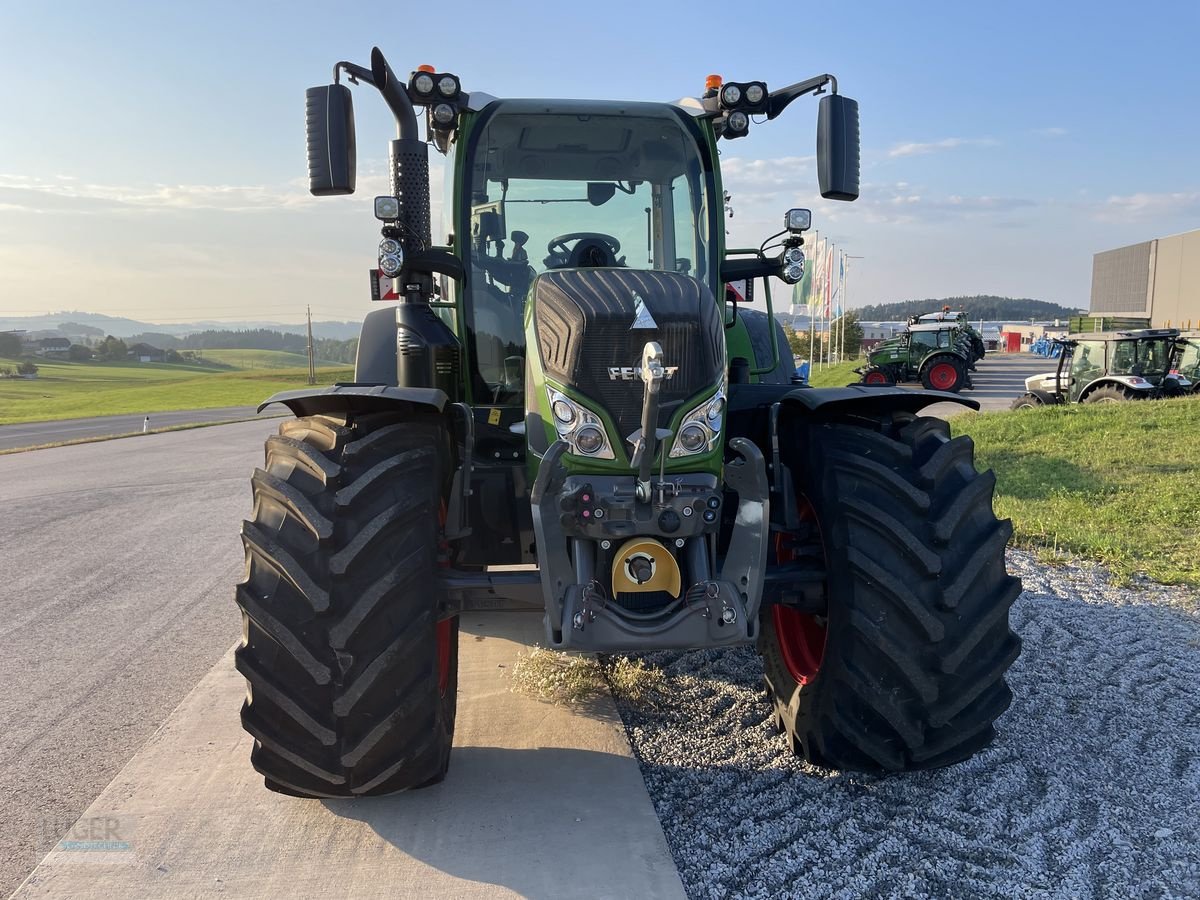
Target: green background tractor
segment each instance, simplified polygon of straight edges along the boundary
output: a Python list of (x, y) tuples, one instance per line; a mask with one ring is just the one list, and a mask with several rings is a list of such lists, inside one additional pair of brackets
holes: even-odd
[(973, 371), (976, 367), (976, 363), (984, 358), (986, 354), (986, 345), (980, 332), (971, 323), (967, 313), (963, 310), (953, 311), (948, 307), (944, 307), (940, 311), (913, 317), (910, 321), (909, 325), (942, 322), (953, 322), (968, 339), (968, 356), (970, 360), (969, 369)]
[(855, 370), (861, 377), (861, 383), (869, 385), (890, 385), (899, 382), (920, 381), (926, 389), (956, 393), (971, 386), (969, 370), (973, 362), (971, 337), (955, 323), (934, 322), (910, 325), (906, 333), (880, 343), (868, 353), (867, 364)]
[(1056, 371), (1032, 376), (1026, 379), (1026, 391), (1012, 402), (1011, 409), (1032, 409), (1040, 406), (1079, 402), (1084, 403), (1116, 402), (1177, 396), (1191, 392), (1194, 384), (1183, 373), (1181, 358), (1186, 359), (1187, 341), (1180, 338), (1178, 329), (1141, 329), (1131, 331), (1072, 335), (1054, 342), (1062, 347)]
[[(401, 81), (376, 48), (369, 67), (338, 62), (334, 82), (306, 93), (310, 190), (315, 195), (351, 194), (356, 181), (351, 82), (377, 88), (396, 118), (398, 136), (391, 144), (392, 195), (374, 200), (381, 231), (372, 295), (399, 300), (365, 316), (353, 383), (276, 395), (296, 415), (266, 442), (266, 463), (253, 477), (254, 511), (242, 530), (248, 567), (235, 595), (245, 623), (236, 663), (250, 686), (241, 721), (255, 739), (252, 762), (274, 790), (307, 797), (372, 796), (437, 783), (447, 772), (454, 729), (459, 613), (499, 605), (542, 610), (548, 647), (605, 652), (758, 645), (777, 723), (804, 757), (825, 766), (872, 771), (916, 770), (961, 761), (988, 743), (1011, 697), (1003, 675), (1020, 650), (1007, 613), (1020, 588), (1003, 563), (1011, 526), (992, 513), (993, 475), (974, 470), (971, 441), (918, 412), (945, 395), (857, 387), (817, 390), (791, 385), (791, 360), (773, 320), (724, 301), (728, 284), (757, 284), (770, 312), (769, 278), (800, 281), (808, 210), (793, 210), (759, 251), (726, 248), (718, 142), (745, 138), (752, 119), (773, 120), (802, 95), (818, 93), (817, 175), (823, 198), (852, 201), (858, 194), (858, 109), (826, 74), (772, 92), (761, 81), (725, 82), (677, 103), (500, 99), (464, 89), (455, 75), (422, 67)], [(447, 198), (440, 227), (431, 222), (428, 145), (445, 154)]]

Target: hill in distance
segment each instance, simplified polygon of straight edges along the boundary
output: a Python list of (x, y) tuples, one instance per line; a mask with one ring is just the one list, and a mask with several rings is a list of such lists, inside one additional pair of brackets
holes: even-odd
[(853, 311), (864, 321), (905, 321), (909, 316), (935, 312), (948, 305), (954, 311), (966, 310), (972, 320), (1005, 321), (1018, 322), (1032, 320), (1043, 321), (1064, 320), (1082, 311), (1075, 308), (1065, 307), (1055, 303), (1025, 298), (1011, 298), (988, 295), (975, 295), (934, 299), (912, 300), (864, 306)]
[[(181, 337), (198, 332), (223, 330), (230, 331), (265, 329), (294, 334), (305, 334), (305, 324), (282, 323), (267, 321), (223, 322), (213, 321), (161, 324), (80, 311), (64, 311), (45, 315), (17, 317), (0, 315), (0, 331), (18, 330), (27, 332), (44, 331), (59, 331), (68, 335), (100, 336), (107, 335), (124, 338), (151, 333), (165, 334)], [(313, 321), (313, 337), (345, 340), (358, 337), (362, 322)]]

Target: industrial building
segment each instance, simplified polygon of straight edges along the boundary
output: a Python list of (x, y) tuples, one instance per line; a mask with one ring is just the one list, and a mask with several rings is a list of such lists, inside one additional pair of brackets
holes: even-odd
[(1200, 325), (1200, 229), (1094, 254), (1090, 309), (1091, 315), (1148, 317), (1154, 327), (1194, 327)]

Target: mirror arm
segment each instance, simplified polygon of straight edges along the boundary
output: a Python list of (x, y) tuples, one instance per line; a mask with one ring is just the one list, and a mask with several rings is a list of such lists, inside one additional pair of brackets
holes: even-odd
[(376, 85), (371, 71), (355, 64), (345, 61), (340, 61), (335, 64), (333, 82), (336, 84), (340, 83), (340, 71), (345, 70), (348, 78), (352, 83), (357, 84), (363, 82), (373, 87), (377, 86)]
[(771, 92), (768, 97), (768, 106), (767, 117), (769, 121), (780, 115), (791, 102), (801, 96), (811, 93), (820, 94), (825, 85), (829, 84), (833, 93), (837, 94), (837, 85), (836, 78), (829, 74), (823, 74)]

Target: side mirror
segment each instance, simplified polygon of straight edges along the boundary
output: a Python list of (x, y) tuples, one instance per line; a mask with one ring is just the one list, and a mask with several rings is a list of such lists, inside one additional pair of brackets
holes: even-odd
[(353, 194), (356, 182), (356, 155), (352, 100), (350, 90), (346, 85), (334, 84), (310, 88), (306, 92), (306, 124), (310, 193), (315, 196)]
[(860, 138), (858, 105), (856, 101), (839, 94), (829, 94), (820, 100), (817, 133), (817, 162), (820, 193), (824, 198), (851, 201), (859, 197), (860, 159), (859, 144)]
[(587, 183), (587, 198), (589, 203), (594, 206), (600, 206), (612, 199), (616, 191), (616, 185), (612, 183), (594, 182)]

